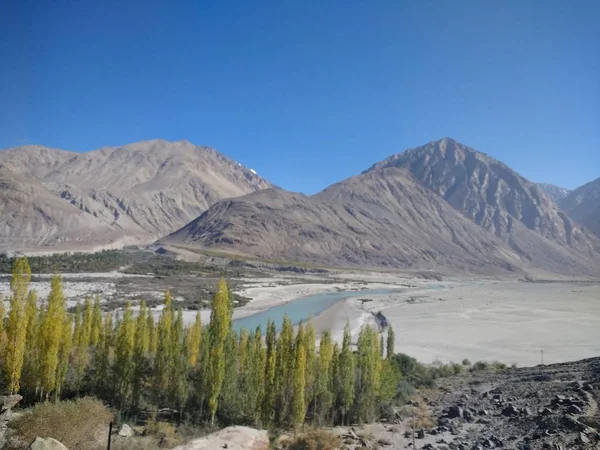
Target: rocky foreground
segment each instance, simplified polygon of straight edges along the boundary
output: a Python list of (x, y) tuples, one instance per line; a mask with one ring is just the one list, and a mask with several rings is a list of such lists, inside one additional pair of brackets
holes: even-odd
[[(422, 402), (413, 402), (413, 408), (426, 413), (432, 426), (415, 429), (415, 448), (431, 450), (440, 449), (480, 450), (498, 448), (527, 450), (550, 449), (600, 449), (600, 413), (598, 407), (600, 400), (600, 358), (592, 358), (581, 361), (528, 368), (512, 369), (497, 373), (479, 372), (441, 380), (438, 389), (425, 393)], [(400, 417), (396, 424), (369, 426), (355, 430), (358, 435), (369, 436), (372, 442), (366, 442), (366, 447), (398, 449), (413, 447), (412, 417)], [(359, 442), (353, 443), (350, 431), (346, 436), (346, 444), (352, 444), (349, 448), (358, 448)]]

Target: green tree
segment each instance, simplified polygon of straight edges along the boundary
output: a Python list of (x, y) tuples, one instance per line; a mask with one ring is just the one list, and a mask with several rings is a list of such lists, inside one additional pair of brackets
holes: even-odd
[(224, 348), (228, 333), (231, 327), (231, 317), (228, 285), (222, 278), (212, 301), (211, 317), (209, 327), (209, 373), (207, 386), (209, 413), (213, 424), (218, 405), (218, 401), (222, 386), (225, 373), (224, 358)]
[(51, 284), (51, 289), (48, 297), (46, 310), (44, 311), (41, 325), (40, 342), (40, 394), (48, 397), (50, 393), (54, 391), (57, 385), (57, 381), (56, 377), (59, 360), (59, 354), (65, 321), (66, 311), (66, 302), (63, 291), (61, 278), (58, 276), (53, 276)]
[(29, 395), (36, 396), (39, 390), (39, 362), (40, 358), (39, 349), (39, 339), (41, 318), (38, 309), (38, 303), (37, 296), (35, 291), (30, 291), (27, 298), (26, 311), (27, 322), (26, 343), (22, 376), (22, 385)]
[(142, 300), (138, 314), (135, 321), (134, 346), (133, 351), (133, 366), (132, 389), (132, 405), (134, 410), (138, 409), (141, 399), (142, 393), (142, 389), (145, 379), (144, 371), (146, 360), (146, 355), (149, 345), (149, 338), (147, 326), (147, 310), (145, 301)]
[(184, 338), (183, 316), (180, 308), (176, 316), (176, 320), (174, 321), (171, 335), (170, 368), (170, 398), (172, 403), (182, 414), (184, 406), (188, 396), (188, 383), (187, 379), (188, 359), (185, 351)]
[(122, 407), (128, 404), (131, 398), (131, 394), (133, 378), (134, 360), (135, 326), (131, 304), (127, 303), (124, 313), (123, 318), (118, 327), (115, 345), (115, 359), (113, 368), (114, 384), (116, 391), (116, 401), (119, 406)]
[(10, 299), (10, 309), (6, 325), (6, 340), (4, 346), (3, 362), (2, 367), (9, 392), (12, 394), (19, 391), (21, 375), (24, 359), (26, 344), (27, 327), (26, 300), (31, 278), (31, 271), (26, 258), (17, 258), (14, 263), (10, 285), (12, 295)]
[(334, 396), (331, 390), (332, 367), (333, 349), (333, 343), (330, 331), (324, 331), (321, 336), (317, 361), (317, 366), (315, 384), (315, 392), (313, 404), (314, 409), (313, 414), (315, 422), (320, 426), (323, 420), (332, 406)]
[(73, 342), (72, 330), (73, 328), (73, 317), (70, 315), (65, 315), (63, 319), (63, 323), (59, 349), (56, 379), (55, 398), (59, 399), (62, 393), (69, 366), (69, 359)]
[(358, 371), (359, 375), (358, 384), (358, 391), (356, 400), (357, 404), (358, 419), (367, 422), (371, 421), (375, 418), (376, 408), (376, 402), (379, 395), (380, 382), (381, 378), (381, 356), (380, 343), (378, 337), (378, 333), (369, 325), (364, 325), (361, 330), (358, 341)]
[(293, 394), (291, 403), (292, 414), (291, 421), (294, 426), (298, 426), (304, 423), (306, 411), (305, 395), (306, 383), (306, 343), (304, 335), (303, 325), (301, 323), (298, 329), (294, 351), (294, 358), (295, 360), (293, 374)]
[(263, 380), (264, 386), (264, 396), (261, 409), (261, 418), (264, 426), (268, 426), (272, 425), (274, 420), (276, 392), (276, 367), (277, 363), (276, 352), (277, 339), (275, 322), (268, 320), (266, 336), (266, 355)]
[(195, 367), (198, 359), (198, 355), (200, 351), (201, 339), (202, 326), (200, 310), (196, 315), (195, 321), (191, 328), (188, 331), (186, 335), (186, 352), (188, 356), (188, 365), (191, 367)]
[(90, 335), (90, 345), (94, 347), (98, 344), (102, 327), (102, 315), (99, 296), (96, 296), (93, 307), (92, 316), (92, 321)]
[(170, 383), (169, 377), (171, 373), (170, 367), (172, 359), (170, 352), (172, 348), (171, 342), (172, 320), (172, 300), (169, 290), (165, 294), (164, 306), (157, 327), (156, 354), (154, 368), (154, 390), (156, 405), (159, 406), (166, 401), (168, 396)]
[(292, 393), (292, 375), (295, 363), (294, 353), (293, 332), (293, 328), (289, 317), (285, 314), (279, 337), (277, 342), (276, 359), (276, 372), (275, 376), (276, 394), (275, 410), (276, 412), (276, 422), (280, 425), (285, 425), (290, 415), (290, 409)]
[(349, 421), (348, 414), (354, 402), (355, 390), (355, 365), (354, 356), (351, 349), (351, 332), (349, 322), (347, 322), (344, 329), (342, 348), (339, 357), (338, 367), (340, 396), (339, 401), (341, 409), (342, 423)]
[(304, 344), (306, 352), (306, 358), (305, 373), (306, 377), (305, 384), (306, 387), (305, 398), (306, 405), (309, 405), (313, 400), (315, 392), (315, 380), (316, 358), (316, 339), (314, 325), (311, 316), (304, 330)]
[(386, 356), (389, 360), (395, 353), (395, 334), (392, 326), (391, 323), (388, 327), (387, 332), (386, 352)]

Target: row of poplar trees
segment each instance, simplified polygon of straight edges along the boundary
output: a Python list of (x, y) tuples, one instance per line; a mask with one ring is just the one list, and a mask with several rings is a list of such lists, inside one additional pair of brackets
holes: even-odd
[(4, 390), (10, 393), (22, 393), (27, 403), (93, 394), (127, 414), (141, 414), (167, 408), (190, 420), (270, 426), (289, 427), (302, 425), (307, 421), (320, 425), (374, 420), (380, 407), (394, 398), (400, 377), (398, 370), (384, 354), (394, 355), (394, 333), (389, 327), (386, 346), (378, 331), (367, 325), (362, 328), (356, 345), (352, 345), (350, 328), (347, 323), (340, 347), (327, 330), (321, 334), (318, 347), (312, 322), (298, 325), (295, 331), (289, 318), (285, 317), (278, 333), (274, 322), (269, 322), (265, 334), (258, 326), (255, 331), (241, 330), (238, 334), (232, 327), (233, 298), (225, 281), (221, 280), (213, 297), (210, 324), (203, 327), (199, 311), (193, 324), (184, 327), (182, 310), (175, 309), (168, 291), (159, 317), (143, 303), (134, 311), (129, 304), (120, 315), (102, 313), (99, 300), (87, 300), (72, 313), (68, 313), (60, 277), (54, 276), (47, 300), (39, 303), (35, 291), (29, 290), (31, 274), (26, 258), (16, 260), (12, 271), (10, 308), (5, 312), (0, 301), (0, 360)]

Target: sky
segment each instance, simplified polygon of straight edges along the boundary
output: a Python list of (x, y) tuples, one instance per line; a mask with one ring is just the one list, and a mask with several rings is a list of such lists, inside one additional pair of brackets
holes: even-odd
[(412, 1), (408, 0), (204, 1), (62, 1), (0, 1), (0, 149), (34, 143), (78, 152), (150, 139), (184, 140), (213, 147), (282, 187), (309, 194), (362, 171), (386, 156), (448, 136), (503, 161), (528, 179), (573, 188), (600, 177), (600, 4), (597, 0)]

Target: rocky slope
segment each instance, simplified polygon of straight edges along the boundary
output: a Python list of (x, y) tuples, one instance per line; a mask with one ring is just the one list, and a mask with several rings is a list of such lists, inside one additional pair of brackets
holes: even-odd
[(537, 183), (538, 186), (558, 204), (561, 200), (569, 195), (573, 191), (571, 190), (547, 183)]
[(571, 217), (585, 226), (595, 234), (600, 237), (600, 177), (594, 181), (588, 183), (572, 192), (560, 201), (561, 208)]
[(537, 185), (527, 180), (504, 164), (487, 155), (447, 138), (389, 157), (374, 165), (369, 171), (390, 167), (400, 167), (408, 169), (419, 182), (448, 202), (454, 208), (469, 219), (498, 236), (525, 259), (536, 263), (541, 260), (551, 258), (563, 265), (573, 263), (582, 256), (597, 261), (600, 245), (596, 236), (580, 226), (557, 207), (555, 202)]
[[(38, 189), (45, 188), (44, 197), (48, 202), (53, 195), (52, 202), (57, 210), (64, 211), (67, 205), (79, 211), (78, 219), (71, 223), (62, 216), (45, 216), (32, 206), (27, 215), (17, 216), (18, 208), (12, 204), (13, 198), (5, 193), (1, 209), (14, 210), (12, 227), (6, 226), (3, 235), (6, 250), (61, 243), (77, 248), (102, 244), (113, 244), (117, 241), (136, 243), (148, 243), (183, 226), (219, 200), (242, 195), (269, 187), (269, 183), (248, 169), (209, 148), (196, 146), (186, 141), (171, 142), (155, 140), (140, 142), (122, 147), (109, 147), (85, 153), (76, 153), (36, 146), (21, 147), (0, 152), (0, 163), (17, 175), (38, 183)], [(36, 229), (37, 233), (28, 235), (28, 230)], [(16, 227), (17, 221), (26, 227)], [(86, 238), (93, 231), (93, 239)]]
[(446, 267), (458, 271), (514, 271), (540, 268), (546, 271), (569, 274), (596, 274), (600, 272), (600, 241), (558, 209), (557, 205), (536, 185), (526, 180), (498, 161), (447, 138), (386, 159), (358, 176), (342, 181), (311, 197), (278, 190), (270, 190), (219, 203), (185, 227), (160, 241), (173, 244), (223, 250), (267, 258), (309, 261), (322, 264), (428, 268)]
[(520, 261), (519, 257), (494, 236), (461, 216), (441, 199), (418, 184), (406, 170), (390, 168), (350, 178), (331, 187), (316, 196), (310, 197), (277, 189), (271, 189), (218, 203), (184, 228), (160, 241), (164, 243), (230, 251), (264, 258), (311, 262), (330, 265), (347, 266), (434, 268), (453, 265), (457, 270), (474, 271), (508, 271), (516, 268)]

